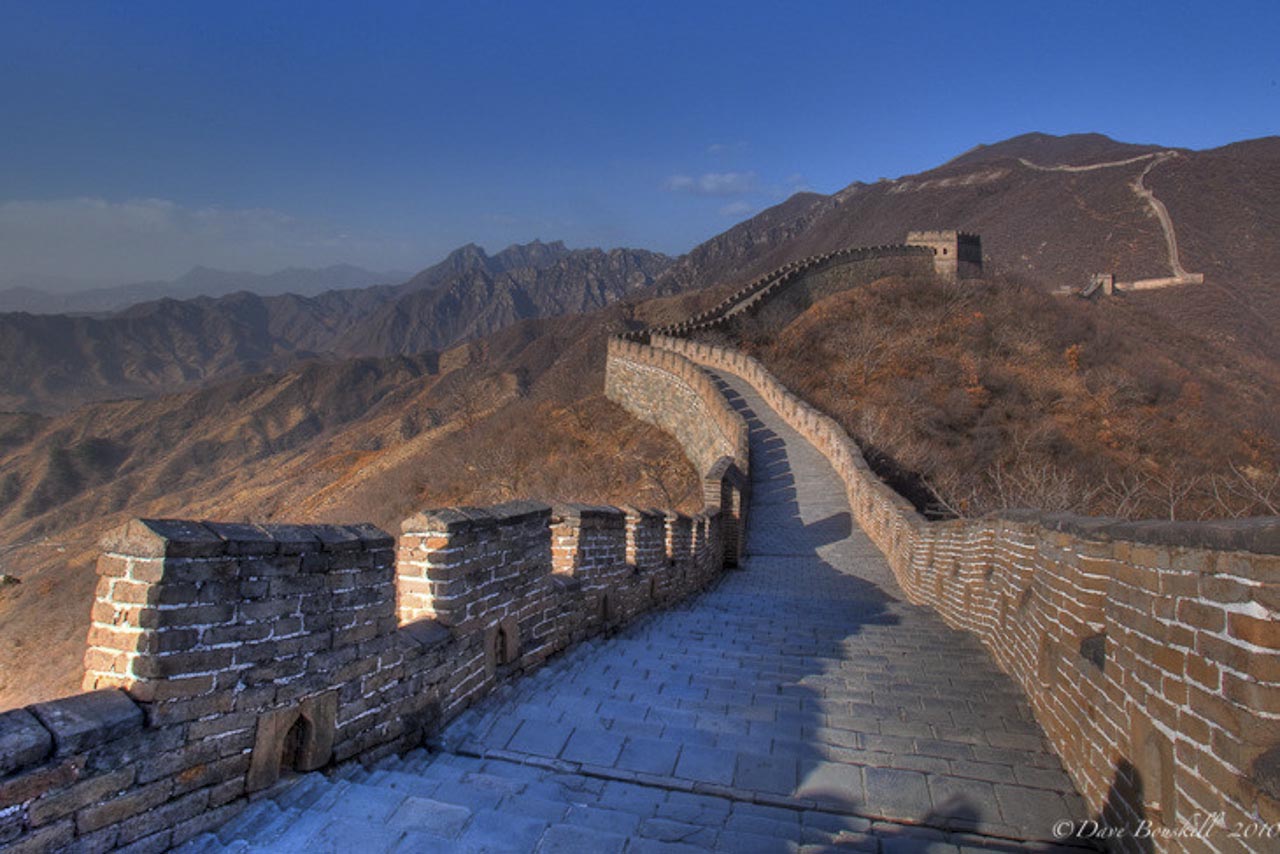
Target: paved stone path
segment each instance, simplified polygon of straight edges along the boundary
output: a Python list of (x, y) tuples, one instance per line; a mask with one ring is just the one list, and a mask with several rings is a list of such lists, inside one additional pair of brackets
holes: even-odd
[(865, 850), (869, 851), (1050, 850), (1054, 820), (1083, 818), (1086, 812), (1013, 682), (997, 670), (975, 638), (947, 627), (933, 611), (906, 603), (880, 553), (852, 522), (842, 487), (829, 463), (736, 377), (725, 376), (730, 393), (752, 422), (753, 501), (743, 569), (732, 571), (711, 590), (678, 608), (651, 616), (612, 638), (583, 644), (526, 679), (503, 688), (448, 726), (433, 751), (390, 760), (371, 772), (354, 766), (331, 778), (311, 775), (252, 807), (218, 833), (194, 840), (186, 850), (285, 851), (724, 851)]

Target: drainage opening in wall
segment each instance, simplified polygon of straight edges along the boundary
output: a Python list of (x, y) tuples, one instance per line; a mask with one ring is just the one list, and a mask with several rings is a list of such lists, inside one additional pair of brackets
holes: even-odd
[(494, 642), (494, 658), (496, 666), (502, 666), (510, 663), (508, 656), (508, 639), (506, 631), (502, 626), (498, 626), (496, 630)]
[(1106, 658), (1106, 631), (1084, 637), (1080, 640), (1079, 647), (1080, 656), (1101, 672), (1105, 672)]
[(306, 697), (291, 705), (263, 712), (258, 719), (246, 782), (247, 791), (258, 791), (276, 782), (282, 771), (308, 772), (321, 768), (330, 761), (335, 737), (338, 705), (338, 691), (328, 691), (322, 694)]
[(280, 758), (280, 773), (302, 771), (304, 748), (313, 738), (311, 731), (312, 725), (309, 719), (303, 715), (299, 715), (287, 732), (282, 740)]
[(484, 645), (486, 669), (491, 675), (500, 668), (515, 664), (520, 656), (520, 633), (519, 624), (515, 616), (511, 615), (503, 619), (489, 628), (484, 637)]
[(1136, 797), (1146, 817), (1156, 825), (1168, 827), (1174, 825), (1176, 793), (1173, 774), (1175, 769), (1172, 744), (1168, 737), (1149, 721), (1139, 721), (1135, 727), (1134, 744), (1137, 763)]

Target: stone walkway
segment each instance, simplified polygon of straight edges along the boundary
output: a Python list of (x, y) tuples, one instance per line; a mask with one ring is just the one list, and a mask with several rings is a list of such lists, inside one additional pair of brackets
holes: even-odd
[(329, 778), (311, 775), (273, 800), (261, 801), (218, 833), (192, 841), (187, 850), (302, 851), (769, 851), (852, 849), (872, 851), (1052, 850), (1052, 823), (1087, 814), (1014, 683), (997, 670), (975, 638), (947, 627), (933, 611), (906, 603), (880, 553), (852, 522), (842, 486), (828, 462), (736, 377), (725, 376), (728, 391), (752, 423), (753, 501), (744, 566), (686, 605), (651, 616), (612, 638), (583, 644), (532, 675), (495, 693), (447, 727), (434, 750)]

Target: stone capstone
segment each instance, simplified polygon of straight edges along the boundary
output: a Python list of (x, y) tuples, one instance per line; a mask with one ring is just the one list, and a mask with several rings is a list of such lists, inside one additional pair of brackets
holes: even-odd
[(0, 777), (16, 769), (36, 763), (48, 755), (53, 745), (53, 738), (49, 731), (29, 712), (23, 709), (17, 709), (0, 714)]
[(32, 705), (28, 709), (52, 735), (57, 757), (85, 751), (94, 746), (142, 729), (144, 722), (143, 711), (123, 692), (116, 689), (104, 689)]

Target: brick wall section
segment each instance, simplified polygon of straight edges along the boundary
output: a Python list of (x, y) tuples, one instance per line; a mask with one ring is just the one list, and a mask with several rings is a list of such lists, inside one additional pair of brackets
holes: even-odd
[[(269, 767), (282, 761), (274, 722), (302, 719), (325, 752), (291, 763), (303, 770), (353, 758), (372, 760), (416, 745), (504, 679), (531, 669), (575, 641), (620, 626), (660, 603), (675, 601), (707, 586), (723, 567), (718, 507), (695, 517), (572, 505), (558, 508), (518, 501), (485, 510), (470, 508), (420, 513), (405, 521), (396, 565), (391, 537), (366, 526), (238, 526), (138, 519), (112, 537), (101, 560), (100, 584), (84, 694), (0, 714), (0, 844), (6, 851), (95, 850), (138, 845), (144, 850), (165, 850), (229, 819), (265, 781), (255, 782), (265, 748)], [(564, 555), (553, 568), (553, 541)]]
[(403, 624), (431, 616), (445, 626), (464, 632), (509, 616), (519, 601), (530, 597), (550, 562), (549, 507), (536, 502), (518, 501), (487, 508), (453, 508), (416, 514), (403, 522), (397, 565), (400, 619)]
[[(698, 363), (740, 375), (828, 458), (845, 482), (855, 519), (886, 556), (908, 599), (934, 607), (949, 623), (978, 635), (999, 665), (1023, 686), (1042, 726), (1092, 809), (1115, 826), (1144, 820), (1176, 828), (1196, 815), (1223, 812), (1228, 824), (1280, 821), (1280, 555), (1280, 519), (1205, 523), (1135, 523), (1022, 513), (968, 520), (929, 523), (871, 472), (855, 444), (836, 423), (794, 396), (754, 360), (736, 351), (656, 335), (652, 342)], [(1178, 836), (1154, 840), (1159, 850), (1203, 850), (1203, 841)], [(1230, 842), (1221, 832), (1212, 839), (1219, 846)], [(1130, 837), (1116, 846), (1142, 847)]]
[(635, 568), (639, 573), (648, 573), (662, 567), (667, 562), (665, 517), (662, 511), (658, 510), (629, 507), (626, 511), (626, 562)]
[(690, 392), (712, 429), (678, 436), (703, 468), (707, 506), (698, 516), (628, 509), (514, 502), (489, 508), (456, 508), (418, 513), (404, 521), (399, 543), (373, 526), (267, 526), (136, 519), (104, 540), (85, 662), (85, 693), (0, 714), (0, 847), (7, 851), (106, 850), (162, 851), (228, 820), (287, 766), (307, 771), (354, 758), (369, 761), (414, 747), (500, 682), (532, 668), (582, 638), (622, 625), (655, 606), (680, 600), (711, 583), (725, 566), (727, 514), (718, 501), (727, 495), (734, 511), (746, 509), (736, 457), (746, 466), (746, 427), (700, 369), (669, 354), (645, 362), (647, 388)]
[(742, 419), (723, 397), (707, 374), (691, 361), (670, 352), (619, 339), (610, 339), (606, 375), (606, 395), (637, 417), (664, 430), (676, 438), (701, 475), (706, 475), (721, 457), (729, 456), (743, 473), (749, 470), (748, 430)]
[(744, 285), (712, 308), (697, 314), (682, 322), (624, 334), (623, 339), (639, 343), (648, 343), (650, 334), (683, 336), (727, 330), (736, 322), (769, 306), (788, 301), (785, 297), (811, 283), (815, 289), (810, 298), (815, 299), (847, 288), (847, 269), (837, 279), (843, 283), (833, 289), (831, 281), (819, 282), (817, 274), (854, 265), (864, 266), (869, 269), (861, 278), (899, 273), (931, 273), (934, 269), (932, 249), (918, 245), (884, 245), (869, 247), (852, 247), (811, 256), (788, 263)]
[(636, 417), (673, 435), (702, 476), (704, 507), (722, 507), (721, 529), (717, 533), (728, 565), (736, 566), (740, 555), (741, 537), (749, 506), (750, 472), (748, 428), (708, 375), (694, 363), (670, 351), (653, 348), (639, 343), (616, 338), (609, 340), (606, 379), (606, 395)]

